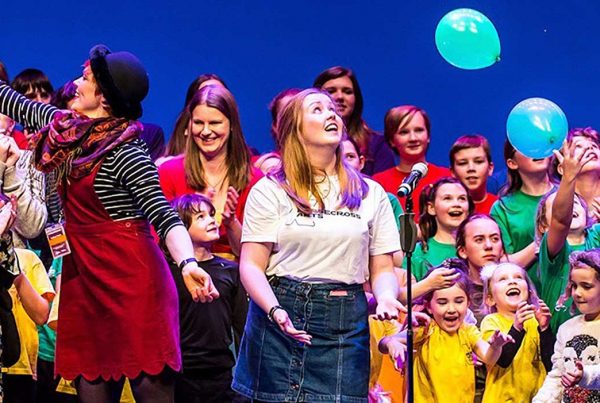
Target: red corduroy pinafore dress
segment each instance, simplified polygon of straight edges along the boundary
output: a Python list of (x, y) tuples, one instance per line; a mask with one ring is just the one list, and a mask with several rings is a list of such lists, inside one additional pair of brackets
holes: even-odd
[(167, 366), (177, 371), (182, 367), (179, 345), (178, 300), (175, 285), (164, 257), (154, 241), (147, 221), (138, 219), (117, 221), (112, 220), (97, 197), (93, 184), (101, 163), (91, 174), (76, 180), (70, 179), (65, 192), (61, 190), (66, 221), (66, 232), (73, 253), (64, 257), (58, 322), (55, 373), (69, 380), (81, 375), (87, 380), (102, 379), (136, 378), (142, 371), (148, 374), (157, 374)]

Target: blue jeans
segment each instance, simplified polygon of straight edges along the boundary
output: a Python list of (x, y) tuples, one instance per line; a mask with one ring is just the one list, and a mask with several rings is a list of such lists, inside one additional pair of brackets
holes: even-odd
[(264, 311), (251, 301), (237, 365), (232, 386), (234, 390), (250, 398), (270, 402), (301, 402), (308, 401), (331, 402), (367, 402), (368, 386), (370, 365), (367, 302), (361, 285), (303, 283), (284, 278), (273, 278), (270, 282), (281, 306), (286, 310), (296, 328), (305, 330), (314, 337), (310, 346), (295, 341), (281, 331), (277, 325), (269, 321)]

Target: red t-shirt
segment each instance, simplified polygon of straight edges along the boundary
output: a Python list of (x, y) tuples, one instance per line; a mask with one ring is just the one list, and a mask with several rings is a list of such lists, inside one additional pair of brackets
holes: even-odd
[(491, 209), (494, 202), (498, 200), (498, 196), (495, 195), (491, 193), (486, 193), (486, 197), (480, 202), (476, 202), (475, 205), (475, 213), (490, 214)]
[[(431, 163), (427, 163), (428, 169), (427, 175), (419, 181), (415, 190), (412, 195), (415, 217), (415, 221), (418, 222), (420, 212), (419, 207), (419, 201), (420, 195), (424, 187), (435, 182), (440, 178), (445, 177), (450, 177), (452, 172), (447, 168), (437, 166)], [(396, 167), (394, 167), (374, 175), (373, 179), (379, 183), (383, 187), (385, 191), (396, 195), (399, 187), (408, 174), (409, 173), (400, 172)], [(406, 198), (398, 198), (403, 208), (405, 209)]]
[[(178, 197), (185, 194), (193, 194), (197, 192), (187, 184), (183, 156), (178, 156), (163, 163), (158, 169), (160, 184), (166, 198), (169, 202)], [(263, 175), (259, 169), (252, 168), (251, 173), (250, 180), (246, 188), (240, 191), (236, 213), (238, 220), (243, 223), (243, 214), (246, 201), (251, 188)], [(227, 238), (226, 228), (222, 224), (219, 229), (220, 234), (220, 238), (213, 246), (212, 252), (233, 254)]]

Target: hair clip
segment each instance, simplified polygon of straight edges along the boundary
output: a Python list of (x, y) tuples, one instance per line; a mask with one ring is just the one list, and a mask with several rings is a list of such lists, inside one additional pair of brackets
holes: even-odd
[(566, 312), (567, 310), (567, 309), (566, 305), (562, 304), (557, 304), (554, 309), (555, 309), (556, 312)]

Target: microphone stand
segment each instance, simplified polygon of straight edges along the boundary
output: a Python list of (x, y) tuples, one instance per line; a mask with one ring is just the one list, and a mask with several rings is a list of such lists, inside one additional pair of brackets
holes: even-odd
[(412, 192), (406, 196), (405, 212), (399, 216), (400, 222), (400, 241), (402, 250), (405, 254), (407, 273), (407, 309), (408, 313), (407, 328), (407, 363), (408, 367), (407, 376), (407, 403), (414, 403), (414, 395), (413, 388), (414, 384), (413, 371), (413, 337), (412, 314), (412, 254), (415, 248), (417, 237), (417, 228), (414, 219)]

